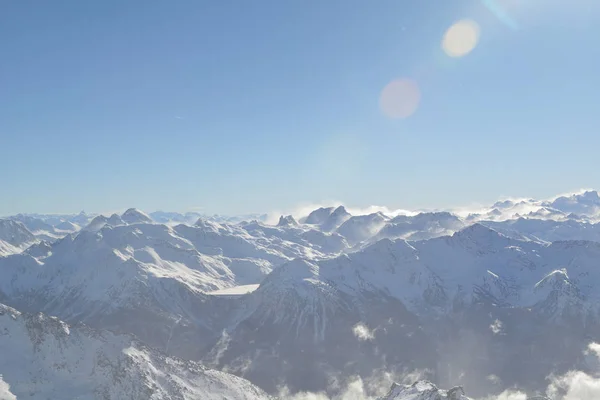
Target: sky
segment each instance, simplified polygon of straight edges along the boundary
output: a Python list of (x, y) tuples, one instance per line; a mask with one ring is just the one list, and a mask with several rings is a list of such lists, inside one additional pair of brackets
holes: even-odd
[[(164, 210), (232, 214), (292, 209), (300, 204), (339, 202), (358, 207), (377, 205), (403, 209), (440, 208), (491, 203), (503, 196), (545, 197), (584, 187), (600, 188), (600, 45), (600, 3), (595, 0), (301, 0), (212, 1), (208, 0), (49, 1), (9, 0), (0, 3), (0, 214), (102, 212), (136, 207), (146, 211)], [(452, 26), (464, 29), (447, 48), (448, 33)]]

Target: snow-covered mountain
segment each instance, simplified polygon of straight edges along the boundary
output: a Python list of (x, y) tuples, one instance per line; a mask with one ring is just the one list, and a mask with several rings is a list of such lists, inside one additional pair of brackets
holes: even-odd
[(213, 221), (199, 220), (195, 226), (182, 225), (172, 226), (150, 223), (125, 224), (122, 218), (115, 215), (110, 218), (98, 216), (83, 230), (52, 243), (42, 242), (19, 254), (0, 259), (0, 299), (23, 310), (44, 312), (70, 322), (84, 322), (92, 326), (134, 333), (147, 343), (180, 356), (196, 357), (202, 349), (202, 343), (221, 330), (223, 312), (221, 303), (205, 293), (243, 285), (258, 284), (276, 267), (296, 257), (324, 257), (334, 250), (339, 251), (348, 246), (338, 234), (327, 234), (313, 229), (293, 227), (270, 227), (257, 222), (244, 225), (219, 224)]
[(320, 225), (324, 223), (333, 212), (335, 209), (335, 207), (321, 207), (311, 212), (308, 216), (303, 218), (303, 222), (307, 224), (316, 225)]
[[(205, 292), (240, 285), (259, 282), (273, 267), (272, 262), (288, 260), (283, 256), (247, 242), (250, 254), (264, 255), (264, 258), (226, 257), (220, 254), (200, 253), (195, 246), (203, 248), (202, 229), (195, 227), (171, 227), (155, 224), (135, 224), (112, 227), (107, 225), (97, 232), (84, 230), (77, 234), (71, 234), (51, 245), (32, 247), (23, 253), (0, 259), (0, 299), (5, 298), (7, 303), (25, 310), (45, 312), (71, 322), (85, 322), (93, 326), (135, 333), (148, 343), (164, 349), (173, 334), (206, 335), (212, 333), (211, 322), (218, 310), (209, 307)], [(180, 351), (174, 343), (170, 350), (176, 354), (184, 351), (186, 341), (182, 339), (178, 343)], [(272, 256), (270, 262), (265, 259), (267, 254)]]
[(109, 218), (103, 215), (99, 215), (93, 218), (88, 225), (86, 225), (82, 230), (92, 232), (97, 232), (106, 226), (113, 227), (121, 226), (126, 224), (118, 214), (112, 214)]
[(586, 240), (600, 242), (600, 223), (595, 223), (573, 219), (565, 219), (561, 220), (530, 218), (524, 218), (520, 218), (502, 221), (483, 221), (480, 223), (511, 237), (537, 241), (550, 242), (564, 240)]
[(18, 214), (9, 218), (23, 223), (31, 233), (39, 239), (52, 242), (65, 236), (66, 234), (76, 232), (81, 229), (81, 226), (85, 226), (90, 221), (92, 217), (83, 212), (77, 215), (54, 215), (32, 214)]
[(464, 395), (464, 390), (460, 387), (455, 387), (447, 391), (439, 389), (432, 383), (428, 381), (419, 381), (411, 385), (402, 385), (394, 384), (387, 395), (386, 395), (378, 400), (471, 400)]
[[(600, 286), (600, 273), (596, 267), (596, 261), (600, 259), (600, 243), (588, 241), (565, 241), (546, 244), (530, 241), (516, 240), (480, 224), (474, 224), (450, 236), (412, 242), (383, 239), (361, 251), (318, 262), (302, 261), (290, 264), (268, 278), (273, 279), (277, 276), (281, 281), (275, 286), (282, 287), (291, 280), (303, 285), (307, 282), (324, 287), (334, 287), (335, 291), (342, 291), (356, 296), (365, 292), (384, 292), (398, 299), (414, 312), (447, 312), (461, 304), (469, 305), (482, 301), (490, 301), (496, 304), (520, 307), (531, 307), (545, 298), (537, 294), (536, 285), (557, 271), (567, 271), (579, 286), (590, 310), (600, 311), (600, 296), (596, 290), (596, 281)], [(308, 271), (300, 273), (300, 278), (296, 279), (296, 271)]]
[(366, 215), (354, 216), (350, 217), (337, 228), (336, 232), (343, 236), (351, 245), (355, 245), (359, 243), (367, 240), (375, 236), (386, 224), (389, 218), (380, 212)]
[(151, 218), (151, 219), (157, 223), (166, 224), (192, 224), (203, 216), (198, 213), (191, 212), (185, 213), (171, 212), (159, 211), (148, 214)]
[(441, 236), (450, 235), (463, 228), (467, 225), (464, 221), (455, 215), (448, 212), (425, 212), (410, 216), (401, 215), (393, 218), (386, 222), (384, 226), (373, 236), (366, 243), (373, 243), (383, 238), (392, 239), (419, 240), (434, 238)]
[[(600, 333), (600, 271), (597, 267), (600, 259), (600, 243), (584, 241), (566, 241), (549, 244), (512, 239), (478, 223), (449, 236), (414, 242), (384, 239), (360, 251), (320, 260), (295, 260), (273, 271), (255, 291), (241, 298), (238, 305), (230, 315), (225, 333), (213, 343), (213, 349), (204, 359), (207, 363), (245, 376), (269, 390), (277, 386), (280, 379), (295, 390), (322, 390), (326, 384), (325, 377), (331, 371), (362, 375), (379, 368), (431, 369), (437, 379), (447, 384), (462, 379), (475, 386), (489, 375), (497, 375), (511, 384), (539, 386), (550, 371), (547, 366), (558, 360), (575, 362), (588, 337)], [(495, 356), (481, 359), (464, 349), (463, 337), (480, 342), (481, 351)], [(507, 365), (526, 354), (534, 360), (509, 370)], [(529, 338), (549, 329), (545, 342), (532, 345)], [(455, 353), (460, 348), (462, 353), (448, 360), (446, 355)], [(574, 339), (568, 345), (564, 343), (564, 334)], [(485, 393), (485, 387), (479, 387), (474, 393)], [(504, 332), (514, 332), (505, 339)]]
[[(25, 312), (52, 314), (69, 323), (85, 323), (93, 328), (133, 334), (143, 343), (173, 356), (194, 360), (240, 375), (275, 394), (282, 385), (293, 391), (323, 391), (337, 376), (367, 376), (375, 370), (428, 371), (426, 377), (444, 386), (464, 384), (475, 397), (499, 390), (490, 381), (537, 390), (548, 374), (581, 366), (581, 348), (600, 334), (600, 227), (596, 192), (589, 191), (548, 200), (521, 199), (500, 201), (476, 213), (440, 212), (351, 214), (344, 206), (319, 208), (306, 216), (281, 216), (274, 226), (261, 220), (160, 212), (147, 214), (134, 208), (111, 216), (81, 214), (70, 216), (19, 215), (0, 221), (0, 301)], [(417, 397), (428, 391), (445, 400), (450, 394), (424, 384), (401, 389)], [(2, 380), (15, 387), (6, 374)]]
[(40, 314), (23, 314), (12, 308), (0, 304), (0, 384), (5, 386), (4, 398), (0, 387), (0, 398), (7, 399), (10, 393), (18, 399), (103, 399), (109, 400), (126, 399), (178, 399), (251, 400), (268, 399), (267, 395), (247, 381), (225, 373), (207, 369), (196, 363), (168, 357), (143, 345), (127, 335), (116, 335), (112, 333), (93, 330), (83, 325), (71, 326), (57, 319)]
[(154, 221), (148, 215), (141, 211), (135, 208), (130, 208), (124, 212), (121, 216), (122, 221), (129, 225), (133, 224), (146, 223), (151, 223)]
[(257, 220), (255, 221), (266, 222), (270, 216), (267, 214), (252, 214), (232, 215), (232, 216), (213, 214), (214, 215), (203, 214), (196, 212), (189, 212), (183, 213), (173, 212), (157, 211), (149, 214), (153, 221), (158, 223), (173, 224), (192, 224), (200, 218), (220, 223), (236, 224), (244, 221)]
[(523, 217), (528, 218), (553, 219), (555, 220), (570, 219), (579, 219), (597, 221), (600, 219), (600, 196), (596, 190), (588, 190), (580, 192), (564, 195), (545, 200), (533, 199), (509, 199), (496, 202), (491, 206), (475, 213), (471, 213), (466, 219), (470, 221), (489, 220), (501, 221)]
[(0, 219), (0, 257), (2, 256), (19, 253), (25, 249), (38, 241), (38, 240), (26, 227), (22, 222), (10, 219)]
[(553, 208), (568, 214), (574, 213), (572, 214), (591, 216), (597, 216), (600, 212), (600, 196), (596, 190), (587, 190), (580, 193), (560, 196), (551, 201), (547, 201), (544, 203)]

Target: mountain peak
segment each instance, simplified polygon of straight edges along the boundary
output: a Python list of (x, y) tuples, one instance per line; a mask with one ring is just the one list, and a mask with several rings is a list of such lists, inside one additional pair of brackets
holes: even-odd
[(467, 249), (473, 250), (479, 253), (493, 252), (508, 245), (506, 242), (511, 240), (506, 236), (493, 229), (479, 223), (474, 224), (456, 232), (451, 236), (451, 240)]
[(130, 224), (148, 223), (152, 223), (152, 219), (148, 215), (141, 211), (135, 208), (130, 208), (122, 214), (121, 218), (125, 223)]
[(26, 246), (27, 244), (31, 244), (36, 241), (35, 237), (27, 228), (23, 222), (11, 219), (0, 219), (0, 240), (8, 243), (13, 246), (20, 247)]
[(333, 217), (337, 217), (345, 215), (351, 216), (350, 215), (343, 205), (339, 205), (332, 213), (331, 216)]
[(281, 227), (298, 226), (298, 222), (294, 219), (292, 215), (285, 216), (281, 215), (279, 221), (277, 225), (279, 227)]
[(334, 207), (320, 207), (309, 214), (306, 218), (304, 222), (307, 224), (320, 224), (326, 221), (326, 219), (334, 212)]
[(475, 223), (453, 234), (453, 237), (467, 237), (471, 238), (492, 237), (498, 237), (502, 236), (500, 233), (493, 229), (480, 223)]

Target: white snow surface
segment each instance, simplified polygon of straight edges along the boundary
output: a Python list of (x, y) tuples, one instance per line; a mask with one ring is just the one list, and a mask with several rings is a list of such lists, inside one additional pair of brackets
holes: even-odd
[(276, 308), (280, 297), (292, 290), (303, 298), (317, 296), (329, 308), (341, 292), (358, 298), (368, 293), (395, 297), (418, 315), (434, 315), (451, 312), (454, 308), (481, 302), (507, 307), (536, 308), (553, 319), (575, 314), (583, 319), (600, 313), (600, 270), (596, 267), (600, 256), (600, 243), (583, 241), (557, 242), (550, 244), (512, 239), (482, 225), (475, 224), (450, 236), (415, 242), (382, 240), (360, 251), (325, 260), (297, 260), (283, 266), (269, 276), (252, 295), (271, 300), (257, 300), (258, 307), (271, 304)]
[(243, 379), (225, 373), (207, 369), (196, 363), (167, 357), (138, 343), (129, 336), (91, 330), (83, 325), (75, 327), (66, 324), (58, 319), (41, 315), (28, 315), (0, 304), (0, 396), (4, 399), (71, 399), (167, 399), (256, 400), (269, 398), (262, 391)]
[(209, 295), (218, 296), (241, 296), (252, 292), (256, 290), (259, 286), (259, 284), (253, 284), (251, 285), (245, 285), (237, 286), (225, 289), (218, 290), (206, 293)]
[(0, 256), (4, 256), (12, 254), (16, 254), (21, 252), (29, 246), (38, 242), (38, 240), (33, 233), (29, 231), (25, 225), (19, 221), (11, 219), (0, 219)]

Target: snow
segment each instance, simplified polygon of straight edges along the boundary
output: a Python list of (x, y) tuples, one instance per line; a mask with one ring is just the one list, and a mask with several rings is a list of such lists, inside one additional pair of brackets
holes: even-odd
[(130, 208), (123, 213), (120, 218), (124, 223), (128, 224), (149, 223), (153, 222), (150, 216), (139, 210), (134, 208)]
[(19, 253), (31, 245), (37, 243), (38, 239), (27, 228), (23, 222), (11, 219), (0, 219), (0, 256)]
[(200, 399), (221, 400), (225, 398), (233, 400), (256, 400), (269, 398), (264, 392), (243, 379), (225, 373), (207, 369), (196, 363), (167, 357), (142, 345), (130, 336), (92, 330), (84, 326), (70, 327), (62, 321), (39, 314), (35, 315), (22, 314), (13, 309), (0, 304), (0, 372), (0, 399), (24, 398), (33, 399), (97, 399), (172, 399), (193, 400)]
[(252, 292), (256, 290), (259, 286), (259, 284), (253, 284), (249, 285), (242, 285), (228, 288), (214, 291), (205, 293), (205, 294), (216, 296), (225, 296), (232, 297), (241, 296)]
[[(5, 307), (0, 319), (14, 336), (0, 337), (1, 366), (13, 362), (22, 375), (1, 370), (0, 391), (23, 397), (26, 377), (37, 379), (40, 396), (58, 398), (68, 392), (84, 396), (99, 389), (112, 398), (147, 398), (149, 387), (158, 398), (192, 398), (205, 390), (207, 375), (226, 385), (208, 383), (208, 387), (225, 394), (227, 385), (246, 385), (227, 375), (206, 371), (198, 365), (163, 356), (126, 337), (68, 325), (60, 320), (89, 323), (93, 327), (133, 333), (146, 343), (176, 355), (199, 359), (224, 329), (231, 337), (277, 324), (303, 344), (319, 345), (338, 325), (337, 315), (350, 324), (347, 330), (362, 346), (378, 345), (387, 328), (367, 321), (370, 304), (403, 304), (416, 318), (431, 319), (452, 315), (460, 307), (488, 305), (496, 309), (532, 312), (551, 321), (596, 318), (600, 313), (600, 217), (600, 195), (589, 191), (546, 200), (516, 199), (501, 201), (472, 213), (436, 211), (393, 215), (380, 212), (351, 215), (345, 207), (319, 208), (300, 220), (283, 215), (276, 226), (265, 224), (262, 214), (246, 218), (160, 212), (148, 214), (133, 208), (120, 215), (91, 215), (55, 216), (22, 215), (0, 220), (0, 300), (24, 311), (44, 311), (61, 319), (21, 314)], [(396, 386), (387, 398), (407, 400), (464, 399), (458, 391), (442, 391), (426, 381), (410, 386)], [(268, 334), (259, 345), (242, 339), (232, 343), (240, 348), (274, 347), (273, 358), (281, 354)], [(486, 321), (485, 327), (508, 328), (505, 318)], [(132, 377), (131, 382), (112, 382), (112, 373)], [(256, 359), (239, 357), (233, 362), (251, 365)], [(115, 366), (130, 363), (134, 366), (123, 371)], [(8, 326), (8, 320), (29, 322)], [(244, 398), (236, 391), (226, 398)]]

